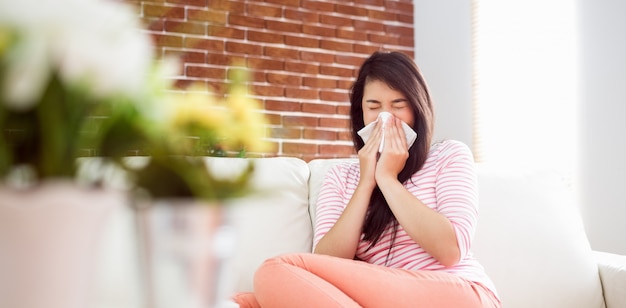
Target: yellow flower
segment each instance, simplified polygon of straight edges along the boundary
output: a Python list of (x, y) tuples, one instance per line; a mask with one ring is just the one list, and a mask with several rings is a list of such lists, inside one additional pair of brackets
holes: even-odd
[(12, 40), (12, 34), (9, 30), (4, 28), (0, 28), (0, 57), (4, 55), (5, 52), (9, 49), (10, 43)]
[(230, 129), (231, 133), (228, 142), (231, 146), (242, 147), (249, 151), (262, 152), (268, 150), (268, 144), (262, 140), (265, 136), (264, 132), (267, 125), (265, 118), (261, 112), (260, 103), (248, 95), (245, 88), (241, 85), (237, 85), (232, 88), (228, 95), (226, 102), (227, 106), (232, 112), (232, 120)]

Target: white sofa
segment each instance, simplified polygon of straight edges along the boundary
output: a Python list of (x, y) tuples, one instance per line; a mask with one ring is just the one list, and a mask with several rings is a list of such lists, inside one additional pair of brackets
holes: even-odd
[[(479, 224), (474, 240), (473, 251), (495, 283), (505, 307), (619, 308), (626, 307), (626, 257), (591, 251), (571, 186), (556, 173), (545, 171), (533, 172), (491, 167), (478, 164), (477, 168), (480, 192)], [(333, 165), (351, 159), (318, 159), (307, 163), (299, 158), (254, 158), (256, 171), (253, 180), (255, 186), (261, 193), (230, 203), (230, 220), (237, 234), (237, 247), (229, 268), (235, 291), (252, 291), (252, 276), (259, 264), (267, 258), (283, 253), (311, 251), (312, 241), (312, 220), (316, 196), (326, 171)], [(101, 282), (100, 300), (109, 303), (100, 307), (116, 307), (111, 298), (123, 298), (122, 289), (128, 294), (132, 288), (121, 288), (120, 283), (129, 283), (132, 279), (121, 279), (112, 273), (116, 270), (107, 270), (108, 278)], [(212, 158), (208, 162), (213, 169), (226, 174), (236, 172), (242, 165), (242, 159)], [(120, 270), (119, 262), (110, 267)]]

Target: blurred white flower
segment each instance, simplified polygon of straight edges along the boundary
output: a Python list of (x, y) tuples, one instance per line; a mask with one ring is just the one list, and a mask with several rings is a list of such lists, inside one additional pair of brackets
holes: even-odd
[(121, 95), (135, 98), (145, 94), (148, 89), (146, 85), (153, 58), (153, 49), (148, 35), (140, 31), (141, 27), (139, 20), (131, 7), (123, 3), (107, 0), (22, 0), (18, 1), (0, 1), (0, 26), (17, 32), (17, 43), (9, 51), (7, 70), (2, 87), (6, 103), (12, 108), (25, 110), (32, 107), (41, 95), (52, 73), (57, 73), (63, 84), (67, 86), (83, 86), (96, 97), (103, 97)]

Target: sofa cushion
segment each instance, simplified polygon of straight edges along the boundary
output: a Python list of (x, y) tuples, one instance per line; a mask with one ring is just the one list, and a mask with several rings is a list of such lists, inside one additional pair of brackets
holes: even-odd
[[(231, 201), (228, 208), (230, 221), (236, 234), (236, 248), (230, 266), (232, 283), (235, 291), (252, 291), (252, 282), (254, 273), (260, 264), (266, 259), (279, 254), (294, 252), (310, 252), (312, 244), (312, 229), (310, 217), (308, 211), (308, 188), (309, 170), (306, 163), (298, 158), (277, 157), (269, 158), (250, 159), (254, 162), (255, 171), (251, 180), (253, 187), (257, 192), (247, 197)], [(246, 167), (246, 160), (233, 158), (209, 158), (208, 163), (212, 171), (226, 176), (230, 173), (236, 173)]]
[(570, 184), (556, 172), (544, 171), (527, 171), (515, 170), (509, 167), (491, 166), (477, 164), (479, 185), (480, 213), (478, 226), (473, 247), (474, 253), (494, 282), (502, 299), (504, 307), (542, 307), (595, 308), (604, 307), (601, 285), (595, 260), (584, 230), (577, 203)]

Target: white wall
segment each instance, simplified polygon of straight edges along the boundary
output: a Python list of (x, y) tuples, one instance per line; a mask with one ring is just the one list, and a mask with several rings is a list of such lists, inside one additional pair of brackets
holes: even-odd
[(626, 254), (626, 63), (626, 2), (618, 0), (578, 0), (578, 10), (580, 30), (580, 93), (581, 109), (580, 116), (580, 166), (579, 183), (586, 227), (593, 249)]
[[(579, 88), (570, 90), (577, 92), (579, 96), (578, 143), (578, 175), (577, 188), (580, 194), (581, 206), (588, 235), (593, 249), (626, 255), (626, 135), (626, 88), (626, 2), (619, 0), (577, 0), (579, 35)], [(471, 94), (472, 79), (471, 56), (471, 0), (414, 0), (416, 61), (424, 73), (430, 86), (436, 107), (435, 139), (449, 138), (460, 140), (472, 147), (472, 109)]]
[(456, 139), (472, 147), (472, 105), (471, 98), (472, 92), (471, 83), (472, 79), (471, 60), (471, 0), (420, 0), (414, 1), (415, 35), (415, 59), (429, 85), (435, 106), (435, 127), (434, 140), (449, 139)]

